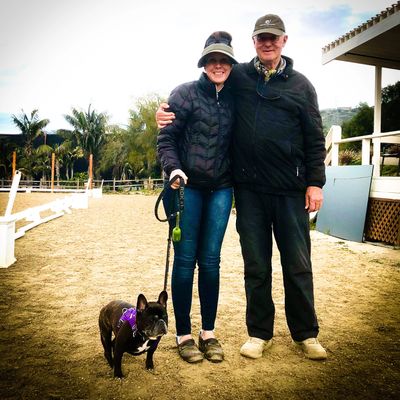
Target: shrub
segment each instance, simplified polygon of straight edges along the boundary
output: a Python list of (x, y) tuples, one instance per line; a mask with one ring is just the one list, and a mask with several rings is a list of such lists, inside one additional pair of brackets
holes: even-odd
[(361, 153), (357, 151), (348, 149), (346, 149), (339, 152), (339, 165), (360, 165), (361, 163)]

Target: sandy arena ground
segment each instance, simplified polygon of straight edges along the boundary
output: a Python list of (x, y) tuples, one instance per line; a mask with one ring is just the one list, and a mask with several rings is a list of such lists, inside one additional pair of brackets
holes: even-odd
[[(239, 355), (239, 348), (246, 339), (245, 320), (245, 301), (242, 260), (235, 225), (235, 214), (231, 216), (222, 253), (220, 302), (216, 332), (225, 350), (226, 360), (220, 364), (204, 363), (191, 365), (179, 360), (174, 340), (175, 331), (172, 304), (169, 300), (170, 332), (162, 340), (154, 358), (156, 370), (152, 373), (145, 370), (145, 355), (135, 357), (125, 354), (123, 360), (124, 380), (115, 379), (103, 356), (98, 330), (98, 313), (102, 306), (113, 299), (123, 299), (136, 304), (137, 295), (142, 292), (151, 300), (155, 300), (163, 286), (167, 227), (155, 219), (153, 212), (156, 196), (132, 195), (105, 195), (100, 199), (89, 199), (89, 209), (78, 210), (35, 228), (16, 241), (16, 263), (6, 269), (0, 269), (0, 399), (145, 399), (170, 400), (205, 399), (400, 399), (400, 252), (391, 248), (351, 242), (312, 232), (314, 276), (316, 307), (321, 329), (319, 339), (327, 349), (329, 359), (325, 362), (309, 361), (294, 348), (285, 321), (282, 279), (278, 250), (274, 255), (274, 298), (276, 305), (276, 323), (273, 347), (257, 360), (247, 359)], [(18, 193), (13, 212), (44, 203), (62, 195)], [(200, 327), (197, 288), (191, 317), (195, 334)], [(8, 195), (0, 192), (0, 216), (5, 212)]]

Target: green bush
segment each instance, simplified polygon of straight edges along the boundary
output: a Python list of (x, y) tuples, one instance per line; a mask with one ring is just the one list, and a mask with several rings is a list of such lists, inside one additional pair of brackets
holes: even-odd
[(381, 172), (381, 176), (397, 176), (398, 166), (396, 165), (383, 165)]
[(346, 149), (339, 152), (339, 165), (360, 165), (361, 163), (361, 153), (358, 151), (353, 150), (349, 149)]

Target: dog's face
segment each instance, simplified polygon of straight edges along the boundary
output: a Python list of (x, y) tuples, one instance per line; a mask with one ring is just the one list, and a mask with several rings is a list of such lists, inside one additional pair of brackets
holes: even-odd
[(148, 302), (143, 294), (139, 294), (137, 301), (137, 317), (136, 321), (138, 330), (147, 336), (149, 339), (154, 340), (166, 334), (168, 329), (167, 300), (168, 296), (166, 291), (162, 291), (160, 294), (157, 302)]

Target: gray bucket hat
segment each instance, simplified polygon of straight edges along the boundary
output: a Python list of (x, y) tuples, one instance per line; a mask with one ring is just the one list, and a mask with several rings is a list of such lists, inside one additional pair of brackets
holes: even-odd
[(280, 36), (285, 34), (285, 27), (283, 22), (281, 18), (277, 15), (272, 14), (268, 14), (262, 17), (261, 17), (256, 21), (252, 37), (262, 33), (269, 33)]
[(218, 31), (213, 33), (212, 33), (206, 41), (202, 55), (198, 62), (198, 66), (199, 68), (203, 67), (206, 63), (208, 54), (215, 52), (221, 53), (227, 55), (231, 60), (233, 65), (239, 63), (235, 60), (232, 46), (231, 45), (232, 36), (228, 33), (224, 31)]

